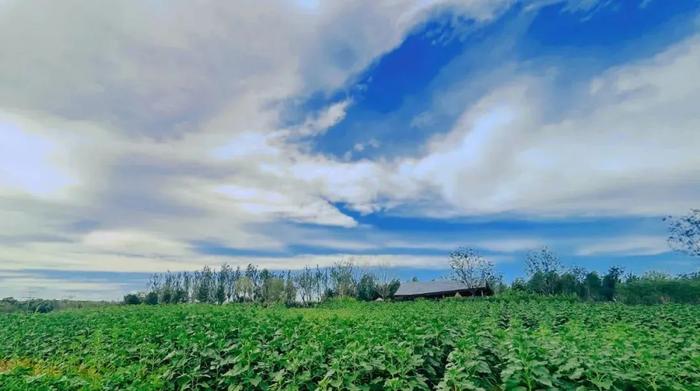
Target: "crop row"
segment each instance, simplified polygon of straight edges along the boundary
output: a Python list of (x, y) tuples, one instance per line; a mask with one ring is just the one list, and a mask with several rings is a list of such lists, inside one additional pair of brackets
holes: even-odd
[(305, 390), (310, 389), (415, 390), (584, 389), (674, 389), (700, 389), (700, 307), (677, 305), (638, 307), (613, 304), (586, 304), (551, 301), (509, 302), (494, 300), (458, 300), (438, 302), (343, 304), (325, 308), (303, 309), (267, 308), (244, 305), (213, 306), (193, 305), (120, 307), (36, 315), (13, 314), (0, 317), (0, 389), (144, 389)]

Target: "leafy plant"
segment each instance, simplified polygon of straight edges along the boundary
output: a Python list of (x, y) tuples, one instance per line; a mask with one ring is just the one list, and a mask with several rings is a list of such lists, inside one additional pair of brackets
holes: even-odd
[(542, 390), (697, 390), (700, 378), (700, 307), (693, 305), (630, 306), (617, 303), (589, 303), (525, 294), (482, 299), (380, 303), (342, 299), (314, 308), (265, 307), (251, 304), (143, 306), (116, 306), (48, 313), (13, 313), (0, 316), (0, 389), (5, 390), (313, 390)]

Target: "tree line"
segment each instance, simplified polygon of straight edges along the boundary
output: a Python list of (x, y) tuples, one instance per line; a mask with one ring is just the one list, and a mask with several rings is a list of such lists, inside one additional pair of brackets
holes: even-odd
[(207, 266), (196, 272), (169, 272), (154, 274), (149, 282), (147, 291), (136, 294), (129, 294), (124, 297), (125, 304), (141, 304), (208, 303), (212, 304), (239, 303), (249, 302), (254, 303), (297, 305), (305, 306), (334, 297), (350, 297), (367, 301), (392, 298), (399, 286), (399, 280), (390, 277), (388, 271), (381, 269), (373, 271), (360, 269), (350, 261), (341, 261), (329, 267), (307, 267), (296, 271), (276, 272), (250, 264), (243, 268), (224, 264), (220, 269), (215, 270)]
[(36, 298), (32, 298), (24, 300), (19, 300), (12, 297), (0, 298), (0, 313), (22, 312), (35, 313), (46, 313), (58, 310), (69, 309), (92, 308), (112, 304), (114, 302), (98, 301), (76, 300), (60, 299), (56, 300)]
[[(152, 275), (147, 292), (125, 295), (124, 302), (128, 304), (191, 303), (224, 303), (235, 302), (276, 303), (305, 306), (334, 297), (350, 297), (366, 301), (392, 298), (400, 285), (399, 279), (391, 277), (386, 267), (372, 271), (360, 269), (350, 261), (341, 261), (330, 267), (306, 267), (299, 271), (275, 272), (250, 264), (243, 269), (224, 265), (217, 271), (207, 267), (195, 272), (163, 273)], [(509, 285), (504, 283), (502, 276), (495, 271), (494, 264), (473, 248), (461, 247), (449, 254), (449, 279), (460, 281), (469, 287), (487, 287), (496, 293), (509, 292), (522, 292), (538, 295), (566, 295), (589, 301), (619, 301), (632, 304), (648, 304), (672, 302), (685, 303), (700, 303), (700, 272), (674, 276), (657, 272), (649, 272), (640, 276), (625, 272), (621, 267), (613, 266), (604, 274), (578, 267), (564, 268), (555, 253), (546, 247), (528, 253), (525, 259), (527, 278), (517, 278)], [(686, 216), (664, 218), (669, 224), (668, 242), (673, 249), (695, 256), (700, 256), (700, 209), (694, 209)]]
[[(539, 295), (560, 295), (575, 296), (582, 300), (595, 301), (619, 301), (631, 304), (650, 304), (671, 302), (684, 303), (700, 303), (700, 273), (683, 274), (674, 276), (663, 273), (651, 271), (640, 276), (624, 272), (623, 268), (616, 266), (611, 267), (604, 275), (581, 267), (564, 268), (555, 253), (546, 247), (528, 253), (525, 259), (527, 278), (517, 278), (509, 285), (504, 284), (500, 275), (495, 272), (493, 263), (481, 256), (476, 249), (462, 247), (449, 254), (450, 277), (472, 287), (486, 286), (498, 293), (507, 291), (522, 292)], [(695, 257), (700, 256), (700, 209), (691, 209), (690, 213), (684, 216), (663, 218), (668, 224), (668, 242), (671, 248)]]
[[(564, 269), (555, 254), (546, 247), (529, 254), (526, 261), (529, 279), (515, 279), (510, 288), (514, 290), (547, 295), (574, 295), (584, 300), (605, 301), (618, 301), (630, 304), (654, 304), (671, 302), (700, 304), (700, 272), (676, 275), (651, 271), (640, 276), (625, 272), (621, 267), (613, 266), (604, 275), (578, 267)], [(663, 219), (668, 223), (668, 242), (671, 248), (694, 257), (700, 257), (700, 209), (691, 209), (687, 215), (677, 217), (669, 216)]]
[[(346, 260), (329, 267), (307, 267), (297, 271), (275, 272), (250, 264), (244, 268), (223, 265), (218, 271), (207, 267), (195, 272), (167, 272), (153, 275), (145, 292), (125, 295), (125, 304), (152, 304), (201, 303), (219, 304), (232, 303), (283, 304), (289, 306), (306, 306), (332, 298), (345, 297), (365, 301), (392, 299), (400, 285), (399, 280), (390, 276), (387, 268), (372, 270), (360, 268)], [(510, 284), (504, 283), (501, 275), (494, 271), (494, 265), (472, 248), (459, 248), (451, 253), (449, 261), (450, 271), (444, 278), (462, 282), (469, 287), (488, 287), (497, 294), (522, 293), (541, 296), (566, 296), (585, 301), (616, 301), (631, 304), (700, 303), (700, 273), (685, 274), (675, 276), (657, 272), (648, 272), (640, 276), (625, 272), (621, 267), (613, 266), (604, 274), (579, 267), (564, 268), (555, 253), (546, 247), (527, 253), (526, 262), (527, 278), (517, 278)]]
[(658, 304), (671, 302), (680, 303), (700, 303), (700, 273), (694, 273), (675, 275), (651, 271), (641, 275), (625, 273), (623, 268), (616, 266), (610, 267), (606, 273), (600, 274), (595, 271), (588, 271), (581, 267), (563, 268), (555, 254), (547, 247), (529, 254), (527, 259), (528, 279), (516, 279), (511, 285), (512, 290), (532, 293), (542, 295), (562, 295), (575, 296), (583, 300), (592, 301), (617, 301), (629, 304)]
[(652, 304), (672, 302), (681, 303), (700, 303), (700, 273), (681, 274), (675, 276), (663, 273), (651, 271), (640, 276), (624, 272), (623, 267), (611, 266), (606, 273), (601, 274), (596, 271), (589, 271), (580, 266), (569, 268), (563, 267), (557, 255), (546, 247), (528, 253), (525, 260), (527, 277), (516, 278), (510, 285), (503, 283), (501, 276), (495, 272), (493, 263), (487, 260), (473, 248), (459, 248), (451, 253), (449, 262), (451, 279), (460, 281), (471, 287), (489, 287), (497, 293), (512, 292), (522, 292), (536, 295), (555, 296), (568, 296), (587, 301), (618, 301), (631, 304)]

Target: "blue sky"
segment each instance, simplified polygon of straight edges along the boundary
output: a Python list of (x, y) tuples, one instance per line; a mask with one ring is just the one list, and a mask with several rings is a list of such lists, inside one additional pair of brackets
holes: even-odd
[(549, 245), (565, 263), (602, 271), (615, 264), (638, 274), (652, 269), (674, 273), (699, 271), (700, 260), (669, 250), (662, 216), (683, 214), (700, 204), (700, 76), (700, 1), (502, 0), (388, 2), (380, 1), (336, 2), (288, 1), (218, 3), (178, 1), (100, 4), (76, 0), (71, 7), (51, 1), (0, 1), (0, 156), (0, 295), (113, 299), (144, 286), (149, 272), (192, 270), (207, 265), (255, 263), (278, 271), (350, 259), (363, 267), (387, 267), (401, 278), (433, 278), (446, 274), (448, 251), (459, 246), (472, 246), (493, 261), (507, 281), (523, 274), (523, 260), (528, 251)]

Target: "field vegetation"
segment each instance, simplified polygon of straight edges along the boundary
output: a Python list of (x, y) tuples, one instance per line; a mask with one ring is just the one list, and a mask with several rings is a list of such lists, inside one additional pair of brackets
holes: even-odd
[(58, 310), (101, 307), (114, 304), (113, 302), (103, 301), (70, 300), (64, 299), (56, 300), (35, 298), (24, 300), (19, 300), (12, 297), (0, 298), (0, 313), (20, 312), (39, 313), (46, 313)]
[(490, 298), (468, 298), (433, 301), (361, 303), (351, 299), (334, 299), (314, 308), (264, 307), (256, 304), (204, 305), (126, 306), (64, 311), (47, 314), (11, 314), (0, 317), (0, 389), (7, 390), (123, 390), (174, 390), (197, 389), (238, 390), (332, 390), (500, 390), (564, 389), (568, 390), (700, 390), (700, 307), (691, 305), (633, 306), (614, 303), (583, 303), (575, 300), (512, 293)]

